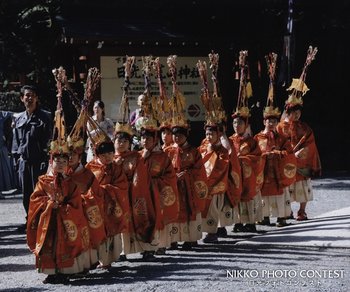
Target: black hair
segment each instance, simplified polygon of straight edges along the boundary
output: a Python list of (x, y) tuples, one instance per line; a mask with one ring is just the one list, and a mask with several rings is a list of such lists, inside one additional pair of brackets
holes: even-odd
[(115, 135), (115, 139), (122, 138), (120, 139), (125, 139), (129, 140), (130, 143), (132, 143), (132, 136), (125, 132), (117, 132)]
[(68, 161), (69, 159), (69, 153), (56, 153), (52, 154), (52, 159), (57, 158), (55, 157), (59, 157), (66, 158)]
[(156, 140), (158, 136), (158, 131), (150, 130), (143, 128), (141, 128), (140, 135), (141, 137), (144, 136), (154, 137)]
[(292, 112), (299, 110), (301, 111), (303, 107), (301, 106), (303, 105), (298, 104), (293, 106), (287, 105), (285, 107), (286, 113), (289, 114)]
[(172, 131), (170, 127), (161, 127), (159, 131), (162, 132), (160, 133), (167, 131), (165, 130), (169, 130), (171, 133)]
[(100, 100), (96, 100), (94, 103), (94, 107), (96, 105), (102, 109), (102, 116), (105, 117), (105, 106), (104, 102)]
[(279, 117), (277, 116), (266, 116), (265, 118), (264, 116), (264, 121), (268, 119), (274, 119), (278, 122), (279, 121)]
[(248, 122), (248, 118), (246, 117), (244, 117), (239, 115), (237, 115), (234, 117), (233, 118), (232, 122), (236, 119), (243, 121), (247, 126)]
[(114, 154), (115, 150), (113, 142), (109, 141), (107, 142), (103, 142), (96, 147), (95, 151), (96, 155), (98, 155), (113, 152)]
[(38, 94), (38, 90), (36, 86), (32, 85), (25, 85), (23, 86), (22, 86), (20, 90), (21, 96), (23, 96), (25, 91), (25, 90), (29, 90), (34, 92), (36, 95), (40, 95)]
[(219, 126), (215, 125), (205, 125), (204, 129), (207, 130), (215, 131), (219, 131)]
[(188, 129), (181, 127), (176, 126), (172, 128), (172, 134), (183, 134), (184, 136), (188, 137), (189, 133), (188, 134)]

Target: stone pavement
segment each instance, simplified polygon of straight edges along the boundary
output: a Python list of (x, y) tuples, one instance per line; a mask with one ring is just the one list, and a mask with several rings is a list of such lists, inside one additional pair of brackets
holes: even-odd
[[(150, 261), (143, 261), (139, 254), (128, 256), (128, 261), (113, 263), (111, 271), (93, 270), (83, 279), (71, 279), (69, 285), (46, 285), (41, 282), (46, 277), (35, 270), (33, 255), (29, 252), (24, 234), (16, 232), (16, 228), (24, 223), (24, 212), (21, 201), (21, 195), (14, 192), (5, 193), (5, 199), (0, 200), (0, 291), (67, 291), (72, 292), (99, 291), (157, 291), (161, 292), (190, 291), (300, 291), (341, 291), (350, 292), (350, 177), (332, 177), (314, 181), (314, 200), (307, 205), (307, 213), (310, 220), (302, 222), (289, 220), (290, 226), (279, 228), (273, 226), (257, 226), (259, 233), (233, 233), (231, 227), (227, 227), (228, 234), (227, 238), (219, 238), (219, 244), (204, 244), (200, 240), (198, 247), (191, 251), (173, 250)], [(293, 203), (292, 206), (294, 213), (299, 207)]]
[(246, 240), (240, 241), (235, 245), (254, 245), (258, 244), (298, 246), (338, 248), (350, 248), (350, 206), (342, 209), (334, 210), (316, 217), (310, 220), (299, 222), (293, 222), (293, 225), (288, 226), (278, 229), (273, 230), (263, 235), (255, 236)]

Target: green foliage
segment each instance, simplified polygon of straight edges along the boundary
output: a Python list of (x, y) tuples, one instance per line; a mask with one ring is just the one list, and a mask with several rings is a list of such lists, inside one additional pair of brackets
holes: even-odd
[(23, 111), (24, 109), (23, 105), (20, 99), (20, 93), (15, 91), (12, 91), (8, 92), (0, 92), (0, 110), (18, 112)]
[[(51, 56), (60, 33), (60, 28), (56, 25), (55, 18), (58, 14), (60, 9), (61, 0), (0, 0), (0, 80), (1, 86), (0, 91), (8, 91), (4, 93), (7, 97), (12, 96), (9, 85), (11, 81), (20, 81), (29, 84), (36, 84), (42, 93), (43, 98), (41, 102), (46, 103), (45, 97), (49, 96), (50, 88), (54, 87), (54, 82), (51, 72), (52, 67), (51, 62)], [(14, 103), (6, 104), (7, 109), (18, 107)], [(4, 100), (1, 104), (3, 107)]]

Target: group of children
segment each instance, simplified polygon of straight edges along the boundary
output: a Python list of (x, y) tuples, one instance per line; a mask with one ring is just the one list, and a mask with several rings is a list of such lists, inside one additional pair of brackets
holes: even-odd
[[(132, 150), (134, 130), (129, 123), (116, 123), (112, 140), (83, 109), (72, 132), (66, 140), (62, 135), (51, 143), (51, 166), (46, 175), (41, 176), (31, 197), (27, 228), (27, 239), (29, 247), (36, 257), (36, 266), (39, 271), (48, 275), (43, 283), (63, 283), (72, 275), (85, 273), (94, 268), (110, 269), (112, 262), (127, 259), (128, 254), (141, 253), (145, 260), (166, 253), (166, 249), (178, 249), (177, 242), (183, 242), (181, 250), (191, 250), (206, 232), (203, 243), (214, 243), (227, 234), (226, 226), (234, 226), (233, 232), (256, 232), (255, 224), (269, 224), (270, 215), (277, 217), (277, 226), (286, 226), (286, 218), (291, 218), (291, 201), (300, 202), (300, 207), (296, 220), (307, 220), (305, 210), (306, 202), (312, 200), (312, 190), (310, 179), (320, 171), (319, 159), (312, 130), (300, 120), (302, 102), (294, 99), (286, 102), (284, 118), (280, 120), (280, 111), (271, 104), (264, 108), (264, 129), (254, 137), (249, 130), (249, 109), (243, 105), (237, 108), (232, 117), (235, 134), (227, 138), (225, 123), (208, 120), (204, 126), (205, 138), (198, 148), (188, 143), (190, 128), (188, 122), (180, 115), (168, 121), (158, 121), (149, 116), (142, 116), (137, 123), (142, 150)], [(94, 158), (84, 166), (81, 162), (85, 144), (81, 134), (82, 124), (90, 124), (88, 134), (93, 147)], [(56, 129), (63, 125), (56, 122)]]
[[(227, 139), (223, 125), (205, 125), (205, 137), (198, 149), (188, 143), (189, 128), (183, 124), (158, 129), (145, 127), (140, 131), (142, 151), (131, 151), (133, 133), (130, 126), (117, 124), (114, 143), (106, 136), (94, 141), (95, 158), (84, 166), (81, 162), (83, 147), (71, 145), (57, 152), (53, 150), (51, 171), (40, 178), (35, 190), (31, 197), (27, 231), (28, 244), (36, 256), (38, 270), (49, 275), (45, 281), (53, 284), (69, 275), (85, 272), (93, 267), (109, 268), (112, 263), (129, 254), (141, 252), (146, 260), (155, 254), (165, 254), (165, 248), (177, 248), (177, 242), (184, 242), (181, 249), (190, 250), (202, 237), (202, 232), (206, 232), (205, 243), (217, 242), (219, 236), (225, 236), (225, 226), (234, 226), (234, 232), (256, 232), (255, 223), (269, 224), (269, 216), (277, 216), (277, 226), (284, 226), (291, 213), (291, 201), (301, 202), (296, 220), (306, 220), (305, 204), (313, 198), (310, 179), (319, 169), (312, 164), (317, 158), (310, 156), (314, 143), (305, 144), (295, 140), (291, 129), (304, 138), (302, 131), (310, 131), (304, 124), (298, 121), (291, 121), (291, 117), (300, 116), (300, 107), (292, 107), (287, 110), (286, 119), (278, 123), (278, 115), (264, 115), (265, 129), (253, 137), (247, 133), (248, 123), (243, 116), (234, 116), (233, 123), (235, 133)], [(161, 148), (159, 141), (160, 136), (164, 142)]]

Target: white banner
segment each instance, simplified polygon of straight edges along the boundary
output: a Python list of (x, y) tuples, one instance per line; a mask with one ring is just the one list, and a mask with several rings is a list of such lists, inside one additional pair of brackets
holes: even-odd
[[(209, 57), (177, 57), (177, 83), (181, 92), (186, 97), (186, 113), (189, 120), (194, 121), (204, 121), (205, 117), (205, 111), (200, 100), (200, 96), (202, 84), (196, 65), (198, 60), (206, 61), (209, 67)], [(116, 121), (120, 118), (119, 113), (119, 107), (122, 94), (122, 88), (124, 81), (124, 68), (125, 56), (101, 56), (100, 60), (101, 76), (101, 97), (105, 104), (106, 116)], [(142, 72), (142, 56), (136, 56), (135, 62), (136, 68), (130, 84), (129, 93), (129, 101), (130, 113), (137, 108), (137, 97), (144, 92), (144, 78)], [(172, 91), (172, 83), (168, 71), (167, 60), (167, 56), (158, 57), (162, 65), (163, 79), (166, 88), (167, 98), (171, 97)], [(158, 84), (155, 77), (155, 73), (152, 69), (151, 80), (151, 91), (153, 96), (159, 96), (159, 91)], [(210, 80), (210, 75), (207, 80)]]

